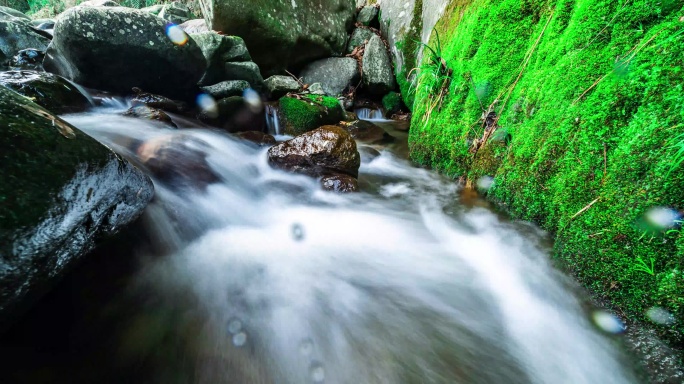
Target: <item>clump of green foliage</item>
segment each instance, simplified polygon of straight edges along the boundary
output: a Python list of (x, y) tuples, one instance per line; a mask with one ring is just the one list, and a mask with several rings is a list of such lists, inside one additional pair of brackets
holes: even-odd
[[(441, 40), (441, 56), (453, 72), (444, 105), (425, 118), (441, 80), (436, 67), (422, 66), (419, 85), (416, 89), (412, 125), (409, 139), (412, 159), (453, 176), (466, 176), (470, 181), (486, 175), (496, 177), (488, 196), (519, 218), (534, 221), (556, 236), (554, 257), (592, 291), (606, 299), (629, 318), (647, 321), (645, 312), (654, 305), (668, 310), (679, 320), (672, 326), (656, 325), (669, 340), (682, 346), (684, 331), (684, 238), (679, 231), (662, 230), (646, 235), (638, 223), (653, 206), (684, 210), (684, 169), (680, 166), (684, 155), (684, 9), (679, 1), (623, 0), (474, 0), (470, 2), (454, 0), (437, 26)], [(489, 140), (475, 152), (472, 143), (485, 137), (483, 108), (496, 112), (497, 130), (504, 130), (509, 139), (502, 141)], [(434, 33), (431, 47), (437, 43)]]
[(387, 94), (382, 98), (382, 104), (386, 115), (390, 115), (399, 111), (402, 107), (403, 102), (400, 94), (396, 92), (391, 92)]
[(333, 97), (318, 95), (305, 95), (298, 97), (292, 97), (288, 96), (282, 97), (279, 101), (279, 118), (284, 127), (284, 133), (295, 136), (328, 124), (336, 124), (345, 119), (344, 111), (337, 99)]

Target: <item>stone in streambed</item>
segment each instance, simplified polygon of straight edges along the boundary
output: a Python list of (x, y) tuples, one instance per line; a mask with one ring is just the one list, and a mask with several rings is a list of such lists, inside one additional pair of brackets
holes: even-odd
[(29, 48), (20, 51), (13, 57), (9, 60), (8, 65), (11, 69), (34, 70), (42, 70), (42, 62), (45, 56), (45, 52), (37, 49)]
[[(166, 34), (166, 23), (161, 19), (151, 14), (137, 10), (120, 7), (75, 7), (64, 12), (60, 17), (55, 27), (54, 36), (43, 63), (46, 70), (63, 76), (87, 87), (103, 90), (125, 93), (133, 87), (139, 87), (151, 92), (174, 98), (187, 99), (194, 98), (198, 91), (196, 84), (204, 72), (205, 62), (202, 52), (194, 41), (188, 38), (182, 45), (174, 43)], [(176, 37), (175, 41), (180, 42), (177, 38), (184, 37), (182, 31), (178, 29), (181, 35)]]
[(319, 177), (334, 174), (345, 174), (357, 178), (360, 164), (360, 156), (353, 138), (344, 130), (336, 126), (327, 125), (300, 135), (292, 139), (274, 146), (268, 150), (268, 160), (273, 167), (315, 177)]
[(232, 96), (242, 96), (246, 89), (250, 88), (250, 84), (246, 81), (242, 80), (233, 80), (229, 81), (225, 81), (209, 86), (201, 87), (202, 91), (203, 91), (211, 96), (215, 99), (220, 99)]
[(300, 89), (300, 84), (290, 76), (275, 75), (266, 79), (264, 83), (269, 96), (272, 99), (277, 99), (284, 96), (289, 93), (298, 92)]
[(346, 93), (351, 89), (359, 85), (360, 75), (357, 61), (352, 58), (345, 57), (343, 58), (329, 58), (316, 61), (310, 64), (301, 71), (302, 82), (309, 84), (320, 83), (324, 92), (328, 95), (333, 96), (341, 95)]
[(365, 26), (369, 26), (378, 27), (378, 18), (379, 8), (375, 6), (365, 6), (359, 11), (356, 22), (360, 24)]
[(191, 16), (189, 8), (185, 4), (176, 1), (168, 4), (164, 4), (157, 16), (169, 22), (176, 24), (181, 24), (189, 20)]
[(351, 176), (344, 174), (335, 174), (331, 175), (328, 175), (321, 178), (320, 182), (323, 189), (335, 192), (344, 193), (354, 192), (358, 191), (358, 180)]
[(27, 20), (14, 18), (9, 18), (4, 20), (0, 19), (0, 62), (4, 62), (15, 55), (22, 50), (31, 48), (43, 51), (47, 49), (50, 40), (34, 31)]
[(384, 129), (366, 120), (357, 120), (339, 125), (355, 139), (367, 143), (378, 143), (390, 141), (393, 138)]
[(387, 49), (382, 40), (378, 35), (373, 35), (365, 47), (362, 63), (363, 79), (363, 84), (366, 90), (371, 93), (377, 95), (384, 95), (396, 88), (396, 84), (393, 72), (392, 63)]
[(271, 146), (276, 144), (276, 140), (272, 135), (259, 131), (248, 131), (244, 132), (240, 132), (236, 134), (239, 138), (251, 142), (261, 147), (266, 146)]
[(134, 106), (145, 106), (174, 113), (181, 113), (188, 110), (188, 106), (183, 102), (171, 99), (164, 96), (146, 92), (139, 88), (133, 86), (132, 90), (135, 95), (131, 100), (131, 104)]
[(0, 132), (0, 197), (0, 287), (0, 330), (4, 329), (46, 292), (91, 249), (105, 237), (118, 231), (140, 215), (153, 195), (153, 184), (141, 171), (98, 142), (40, 106), (10, 90), (0, 87), (0, 122), (3, 128)]
[(348, 43), (346, 52), (347, 54), (352, 53), (354, 49), (358, 47), (363, 45), (371, 39), (371, 37), (375, 35), (373, 31), (367, 28), (356, 28), (352, 34), (350, 38)]
[(239, 96), (233, 96), (217, 100), (214, 107), (202, 111), (198, 114), (197, 119), (204, 123), (217, 127), (229, 132), (238, 132), (260, 130), (265, 129), (265, 120), (263, 116), (263, 109), (255, 110), (247, 104), (244, 98)]
[(63, 78), (53, 74), (31, 70), (14, 71), (0, 72), (0, 85), (10, 89), (32, 100), (53, 113), (58, 114), (80, 112), (86, 109), (89, 105), (89, 100), (74, 85)]
[(133, 106), (128, 110), (122, 113), (123, 116), (138, 118), (147, 120), (156, 121), (167, 127), (172, 128), (177, 128), (176, 124), (172, 121), (171, 117), (162, 110), (143, 105)]
[[(205, 59), (205, 70), (198, 84), (204, 86), (215, 84), (227, 80), (244, 80), (249, 82), (254, 86), (259, 86), (251, 82), (263, 82), (258, 66), (251, 61), (251, 57), (242, 38), (235, 36), (229, 36), (221, 35), (213, 31), (198, 33), (189, 35), (200, 48)], [(235, 64), (239, 67), (249, 67), (249, 68), (230, 72), (231, 66), (225, 67), (230, 64)]]

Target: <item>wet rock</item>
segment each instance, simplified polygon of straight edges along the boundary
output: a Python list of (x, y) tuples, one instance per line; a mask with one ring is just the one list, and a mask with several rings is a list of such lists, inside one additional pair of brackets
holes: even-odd
[(140, 144), (134, 151), (143, 165), (152, 174), (154, 178), (171, 187), (176, 188), (204, 189), (210, 184), (217, 182), (221, 179), (216, 172), (211, 168), (206, 160), (208, 144), (194, 137), (182, 134), (159, 136)]
[(190, 19), (191, 15), (189, 8), (185, 4), (176, 1), (168, 4), (165, 4), (157, 15), (159, 17), (169, 22), (176, 24), (182, 24)]
[(289, 93), (293, 92), (297, 92), (301, 89), (299, 83), (290, 76), (275, 75), (270, 77), (265, 80), (265, 87), (271, 99), (277, 99), (284, 96)]
[(298, 66), (316, 59), (338, 55), (342, 53), (345, 47), (348, 32), (351, 28), (354, 20), (355, 6), (353, 2), (345, 0), (339, 1), (304, 0), (288, 1), (256, 0), (247, 2), (243, 0), (200, 0), (203, 12), (209, 28), (230, 35), (236, 35), (244, 38), (255, 62), (259, 65), (265, 75), (280, 74), (282, 69)]
[(86, 109), (89, 105), (89, 100), (74, 85), (63, 78), (53, 74), (49, 73), (30, 70), (14, 71), (0, 72), (0, 84), (6, 88), (10, 89), (34, 101), (35, 103), (56, 114), (80, 112)]
[(209, 32), (209, 30), (204, 19), (192, 19), (194, 20), (189, 20), (179, 25), (187, 34), (195, 34), (200, 33)]
[(174, 113), (181, 113), (188, 110), (188, 106), (183, 102), (175, 100), (159, 95), (146, 92), (139, 88), (133, 86), (132, 90), (135, 95), (131, 100), (132, 106), (146, 106)]
[(271, 146), (276, 144), (275, 138), (271, 135), (263, 132), (257, 131), (248, 131), (244, 132), (237, 133), (237, 136), (241, 139), (249, 141), (260, 146)]
[(357, 179), (351, 176), (344, 174), (335, 174), (333, 175), (328, 175), (321, 178), (320, 182), (323, 189), (335, 192), (344, 193), (354, 192), (358, 191), (358, 183)]
[(258, 90), (263, 89), (263, 85), (264, 81), (259, 68), (254, 62), (248, 61), (246, 62), (228, 62), (224, 64), (225, 74), (226, 78), (230, 80), (243, 80), (248, 82), (253, 88)]
[(250, 88), (250, 84), (246, 81), (242, 80), (231, 80), (229, 81), (225, 81), (209, 86), (201, 87), (202, 91), (210, 95), (215, 99), (220, 99), (232, 96), (242, 96), (246, 89)]
[(375, 6), (365, 6), (359, 11), (356, 22), (362, 25), (366, 26), (370, 26), (377, 27), (378, 25), (378, 16), (379, 8)]
[(371, 37), (375, 35), (373, 31), (367, 28), (356, 28), (352, 34), (348, 43), (346, 52), (347, 54), (352, 53), (354, 49), (364, 44), (371, 39)]
[(378, 95), (383, 95), (395, 89), (396, 85), (393, 73), (391, 60), (384, 44), (379, 36), (373, 35), (366, 46), (362, 60), (363, 84), (368, 92)]
[(7, 65), (12, 69), (35, 70), (42, 70), (42, 62), (45, 56), (45, 52), (32, 48), (19, 51), (14, 57), (12, 57)]
[[(251, 58), (246, 46), (241, 38), (234, 36), (224, 36), (212, 31), (207, 32), (192, 34), (191, 37), (200, 48), (205, 59), (206, 64), (204, 73), (199, 81), (199, 85), (204, 86), (214, 84), (227, 80), (245, 80), (247, 81), (261, 78), (258, 68), (253, 62), (250, 66), (252, 72), (248, 72), (247, 77), (242, 73), (227, 73), (226, 65), (233, 62), (249, 62)], [(253, 73), (256, 69), (258, 76)]]
[(36, 49), (44, 52), (51, 40), (37, 33), (26, 20), (15, 19), (0, 19), (0, 62), (4, 62), (15, 55), (22, 50), (31, 48)]
[(301, 73), (302, 81), (307, 84), (320, 83), (325, 93), (331, 96), (336, 96), (344, 94), (359, 84), (360, 76), (357, 61), (352, 58), (345, 57), (343, 58), (329, 58), (313, 62), (303, 69)]
[(172, 120), (170, 116), (163, 111), (159, 109), (154, 108), (144, 105), (138, 105), (140, 106), (135, 106), (124, 112), (123, 111), (123, 115), (126, 116), (148, 120), (157, 121), (168, 127), (173, 128), (177, 128), (177, 126)]
[(286, 96), (279, 100), (279, 120), (285, 134), (295, 136), (314, 129), (324, 125), (333, 125), (338, 123), (344, 119), (344, 111), (336, 98), (326, 96), (306, 95), (305, 96), (293, 97)]
[(281, 169), (316, 177), (326, 176), (333, 174), (343, 174), (357, 177), (360, 164), (360, 156), (353, 138), (344, 130), (339, 127), (327, 125), (309, 132), (304, 133), (292, 139), (274, 146), (268, 150), (268, 161), (274, 167)]
[[(54, 31), (54, 38), (48, 50), (43, 64), (46, 70), (59, 74), (87, 87), (124, 93), (137, 86), (151, 92), (179, 99), (194, 97), (198, 91), (196, 85), (205, 69), (203, 54), (193, 40), (189, 39), (182, 45), (174, 44), (166, 34), (166, 25), (163, 20), (151, 14), (121, 7), (76, 7), (68, 10), (61, 15)], [(106, 22), (107, 28), (102, 27)]]
[(265, 120), (261, 109), (255, 110), (246, 103), (244, 97), (232, 96), (216, 101), (214, 108), (206, 109), (200, 112), (197, 117), (202, 122), (222, 129), (229, 132), (255, 131), (262, 131), (265, 127)]
[(391, 140), (391, 136), (380, 127), (366, 120), (357, 120), (350, 123), (339, 125), (355, 139), (367, 143), (377, 143), (384, 142)]
[(78, 4), (78, 6), (85, 7), (117, 7), (121, 6), (116, 2), (111, 0), (89, 0)]
[(323, 86), (319, 83), (312, 83), (308, 88), (308, 92), (313, 95), (326, 95), (325, 91), (323, 90)]
[(153, 187), (148, 177), (106, 147), (28, 99), (0, 86), (0, 118), (3, 128), (0, 132), (0, 274), (0, 329), (5, 328), (44, 293), (52, 287), (79, 259), (105, 236), (115, 233), (139, 216), (153, 195)]
[(366, 145), (361, 145), (357, 147), (360, 154), (361, 159), (361, 163), (364, 164), (370, 163), (370, 162), (381, 155), (380, 151), (370, 146)]
[(17, 19), (21, 20), (30, 21), (30, 17), (19, 11), (13, 8), (2, 6), (0, 6), (0, 20), (17, 20)]
[(53, 30), (56, 23), (54, 19), (37, 19), (31, 21), (31, 25), (36, 28), (42, 30)]

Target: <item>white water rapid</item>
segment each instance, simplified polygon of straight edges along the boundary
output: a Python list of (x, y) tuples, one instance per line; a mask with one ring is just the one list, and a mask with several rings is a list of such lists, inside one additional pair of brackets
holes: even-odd
[[(69, 116), (65, 119), (136, 163), (149, 159), (157, 143), (172, 140), (183, 142), (154, 167), (172, 174), (155, 178), (156, 197), (145, 213), (146, 228), (161, 254), (149, 258), (138, 279), (141, 295), (153, 293), (166, 299), (154, 304), (169, 320), (183, 364), (158, 366), (158, 379), (180, 371), (196, 383), (370, 383), (616, 384), (637, 382), (615, 338), (596, 329), (565, 278), (550, 266), (544, 234), (529, 224), (506, 221), (487, 209), (459, 204), (459, 188), (435, 173), (417, 168), (383, 149), (378, 157), (364, 161), (360, 170), (360, 193), (342, 195), (322, 191), (315, 180), (269, 168), (264, 149), (219, 133), (201, 129), (171, 130), (140, 120), (118, 116), (112, 108)], [(136, 337), (157, 333), (157, 326), (142, 321)], [(208, 166), (216, 179), (206, 178), (202, 169)], [(190, 186), (198, 178), (200, 187)]]

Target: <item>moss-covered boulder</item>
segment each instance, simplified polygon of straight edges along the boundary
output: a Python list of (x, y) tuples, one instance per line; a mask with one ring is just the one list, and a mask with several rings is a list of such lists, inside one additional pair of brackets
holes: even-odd
[(334, 125), (345, 119), (345, 114), (343, 109), (336, 98), (318, 95), (305, 95), (296, 97), (284, 97), (279, 100), (279, 110), (278, 115), (285, 134), (295, 136), (314, 129), (324, 125)]
[(61, 114), (79, 112), (85, 110), (89, 105), (89, 100), (73, 84), (61, 77), (50, 73), (33, 71), (34, 70), (22, 70), (20, 71), (14, 71), (0, 72), (0, 85), (10, 89), (28, 98), (55, 114)]
[(197, 83), (205, 69), (205, 61), (201, 51), (194, 40), (188, 38), (178, 26), (168, 30), (163, 20), (149, 13), (121, 7), (76, 7), (68, 10), (60, 16), (54, 30), (54, 36), (43, 63), (46, 70), (61, 75), (82, 85), (97, 89), (124, 93), (137, 86), (151, 92), (182, 99), (194, 99), (197, 93)]
[(0, 87), (0, 163), (0, 281), (0, 329), (5, 327), (51, 286), (103, 237), (117, 231), (140, 215), (154, 193), (150, 179), (136, 168), (104, 146), (43, 108), (10, 90)]
[(302, 134), (292, 139), (274, 146), (268, 150), (268, 159), (270, 164), (277, 168), (316, 177), (339, 174), (349, 175), (355, 178), (358, 177), (358, 169), (360, 165), (360, 156), (353, 138), (344, 130), (336, 126), (325, 126)]
[(261, 0), (248, 1), (238, 0), (200, 0), (200, 4), (209, 29), (243, 37), (250, 49), (253, 58), (266, 76), (276, 74), (283, 69), (303, 64), (319, 58), (334, 56), (342, 53), (346, 45), (347, 35), (353, 24), (355, 11), (354, 0), (311, 0), (283, 1)]
[(394, 114), (400, 111), (403, 107), (403, 103), (401, 95), (397, 92), (391, 92), (387, 94), (382, 98), (382, 103), (384, 111), (386, 117), (389, 117)]

